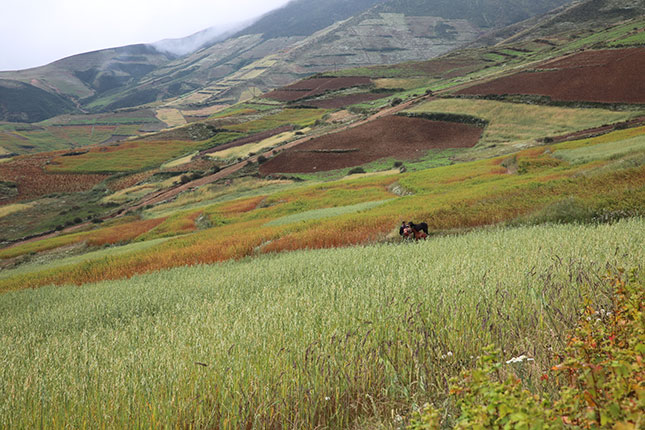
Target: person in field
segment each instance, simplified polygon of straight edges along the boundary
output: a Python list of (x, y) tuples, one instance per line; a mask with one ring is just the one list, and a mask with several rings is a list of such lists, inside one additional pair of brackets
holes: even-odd
[(399, 231), (399, 235), (405, 238), (409, 236), (410, 231), (408, 226), (406, 223), (406, 221), (403, 221), (400, 227)]
[(399, 231), (399, 235), (405, 238), (409, 238), (413, 237), (417, 240), (421, 239), (425, 239), (428, 235), (428, 227), (427, 223), (423, 222), (418, 224), (411, 222), (407, 223), (403, 221), (400, 227)]

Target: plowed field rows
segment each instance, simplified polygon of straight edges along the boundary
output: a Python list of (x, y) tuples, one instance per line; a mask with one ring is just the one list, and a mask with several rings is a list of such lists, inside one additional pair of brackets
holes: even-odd
[(633, 48), (629, 49), (592, 51), (580, 53), (563, 59), (545, 63), (537, 70), (527, 71), (504, 77), (459, 91), (458, 94), (469, 95), (488, 95), (515, 94), (547, 96), (559, 101), (581, 101), (611, 103), (645, 103), (645, 80), (642, 75), (645, 68), (645, 48)]
[(439, 149), (473, 147), (482, 135), (482, 129), (474, 126), (449, 122), (431, 121), (423, 119), (398, 116), (388, 116), (338, 133), (326, 135), (301, 144), (280, 154), (260, 166), (260, 173), (265, 175), (275, 173), (306, 173), (338, 169), (360, 165), (391, 156), (398, 159), (414, 159), (425, 155), (428, 150)]

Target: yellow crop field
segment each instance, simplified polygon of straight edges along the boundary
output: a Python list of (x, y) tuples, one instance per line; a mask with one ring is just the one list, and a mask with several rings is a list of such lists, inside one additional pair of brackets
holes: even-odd
[(152, 184), (145, 184), (127, 188), (116, 192), (108, 196), (104, 197), (101, 201), (103, 203), (122, 203), (142, 197), (147, 194), (158, 189), (158, 187)]
[(193, 158), (198, 152), (194, 152), (185, 156), (171, 161), (166, 163), (161, 166), (162, 169), (176, 167), (191, 162)]
[[(294, 138), (296, 131), (291, 131), (289, 132), (285, 132), (268, 138), (256, 143), (252, 143), (236, 147), (230, 148), (209, 154), (209, 157), (226, 160), (231, 159), (235, 159), (239, 157), (245, 158), (251, 153), (257, 153), (267, 148), (282, 144)], [(300, 131), (305, 133), (310, 130), (307, 128)]]
[(161, 108), (156, 111), (156, 115), (159, 120), (165, 123), (170, 127), (174, 127), (181, 126), (187, 124), (186, 120), (182, 114), (178, 109), (172, 108)]
[(458, 99), (439, 99), (420, 104), (407, 111), (413, 113), (443, 113), (469, 115), (487, 120), (489, 123), (478, 145), (483, 146), (521, 144), (531, 143), (536, 139), (569, 133), (610, 123), (622, 121), (644, 114), (637, 111), (619, 112), (602, 109), (581, 109), (512, 103), (484, 100)]
[(23, 210), (28, 209), (34, 206), (36, 204), (34, 203), (22, 204), (16, 203), (18, 204), (13, 204), (2, 206), (0, 206), (0, 218)]

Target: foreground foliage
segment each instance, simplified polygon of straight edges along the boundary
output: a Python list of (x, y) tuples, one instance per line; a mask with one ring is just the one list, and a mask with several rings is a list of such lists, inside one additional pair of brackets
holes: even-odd
[[(477, 368), (464, 372), (463, 377), (454, 379), (451, 393), (456, 397), (460, 414), (453, 427), (457, 429), (580, 429), (611, 428), (619, 430), (634, 430), (642, 428), (645, 423), (645, 367), (642, 362), (645, 351), (645, 290), (643, 281), (623, 274), (607, 277), (614, 290), (610, 309), (598, 308), (587, 305), (574, 332), (570, 337), (560, 363), (541, 376), (542, 387), (531, 386), (525, 382), (526, 367), (531, 367), (534, 360), (523, 355), (503, 362), (500, 351), (491, 348), (479, 359)], [(439, 410), (429, 406), (412, 419), (411, 429), (440, 429), (443, 414)]]

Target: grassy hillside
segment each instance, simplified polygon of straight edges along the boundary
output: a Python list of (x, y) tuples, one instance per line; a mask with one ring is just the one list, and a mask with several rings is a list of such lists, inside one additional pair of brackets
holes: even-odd
[[(472, 364), (488, 343), (501, 348), (505, 359), (524, 353), (535, 359), (536, 369), (550, 368), (556, 359), (550, 351), (564, 347), (564, 332), (574, 326), (585, 297), (598, 307), (608, 305), (607, 289), (601, 278), (608, 267), (638, 267), (645, 257), (645, 225), (641, 218), (602, 226), (556, 226), (500, 229), (440, 238), (420, 244), (398, 244), (293, 253), (219, 265), (176, 269), (116, 282), (18, 292), (0, 295), (2, 349), (0, 422), (3, 427), (33, 427), (45, 422), (50, 429), (92, 421), (98, 428), (155, 427), (281, 428), (297, 422), (297, 428), (358, 428), (396, 425), (397, 415), (406, 415), (411, 405), (432, 401), (440, 403), (447, 394), (446, 379)], [(538, 383), (539, 373), (527, 375)]]
[(25, 122), (29, 123), (41, 121), (50, 117), (74, 111), (75, 109), (72, 103), (64, 98), (48, 92), (29, 84), (5, 79), (0, 79), (0, 121)]
[[(325, 248), (386, 241), (401, 220), (412, 219), (427, 221), (432, 235), (495, 224), (528, 224), (548, 222), (597, 222), (642, 214), (645, 198), (643, 194), (645, 175), (642, 140), (645, 133), (645, 126), (617, 131), (598, 137), (541, 146), (493, 158), (401, 174), (392, 173), (313, 185), (291, 186), (285, 191), (258, 188), (249, 195), (248, 189), (216, 185), (211, 193), (200, 191), (185, 193), (179, 203), (148, 208), (143, 214), (145, 220), (117, 219), (105, 227), (99, 226), (82, 233), (65, 234), (0, 250), (0, 258), (8, 265), (20, 264), (32, 254), (49, 250), (63, 250), (65, 246), (116, 244), (177, 236), (172, 240), (151, 248), (109, 258), (91, 256), (83, 263), (78, 260), (57, 268), (35, 265), (28, 271), (7, 271), (0, 283), (0, 290), (72, 282), (80, 284), (94, 280), (115, 279), (175, 266), (210, 263), (265, 253), (310, 248)], [(20, 211), (6, 217), (20, 217)]]
[[(183, 109), (182, 104), (200, 103), (280, 62), (277, 58), (250, 64), (223, 85), (164, 106), (83, 116), (68, 115), (35, 124), (0, 124), (0, 163), (0, 388), (0, 428), (60, 428), (92, 426), (102, 428), (256, 428), (403, 429), (426, 401), (441, 409), (445, 426), (450, 426), (459, 412), (449, 394), (449, 378), (475, 366), (490, 344), (500, 349), (501, 376), (512, 373), (506, 362), (523, 355), (533, 360), (513, 367), (532, 396), (556, 395), (555, 383), (544, 376), (557, 362), (584, 305), (604, 310), (614, 309), (616, 276), (641, 282), (645, 245), (645, 114), (636, 68), (605, 69), (623, 58), (640, 58), (643, 20), (635, 17), (615, 25), (598, 18), (594, 35), (578, 26), (588, 18), (559, 22), (572, 8), (547, 16), (556, 22), (544, 36), (545, 21), (527, 22), (505, 36), (523, 34), (500, 45), (482, 46), (504, 37), (493, 32), (487, 42), (436, 59), (346, 70), (298, 82), (261, 97), (255, 86), (243, 89), (253, 101)], [(551, 101), (545, 92), (508, 94), (504, 80), (553, 72), (583, 75), (587, 83), (608, 77), (629, 91), (610, 104), (607, 97), (592, 103), (583, 90), (566, 102)], [(383, 30), (409, 26), (415, 33), (451, 35), (435, 18), (384, 14), (371, 16), (359, 34), (341, 33), (355, 41), (368, 33), (377, 47)], [(233, 66), (243, 38), (256, 40), (261, 36), (240, 36), (211, 64), (213, 48), (192, 59), (214, 74)], [(425, 242), (405, 241), (397, 233), (403, 221), (427, 222), (430, 235)], [(57, 151), (15, 156), (6, 153), (37, 142)], [(97, 108), (121, 100), (118, 91), (92, 101)], [(181, 72), (181, 60), (147, 82)], [(488, 84), (486, 95), (456, 93)], [(316, 35), (323, 47), (328, 33)], [(572, 85), (562, 78), (562, 92)]]

